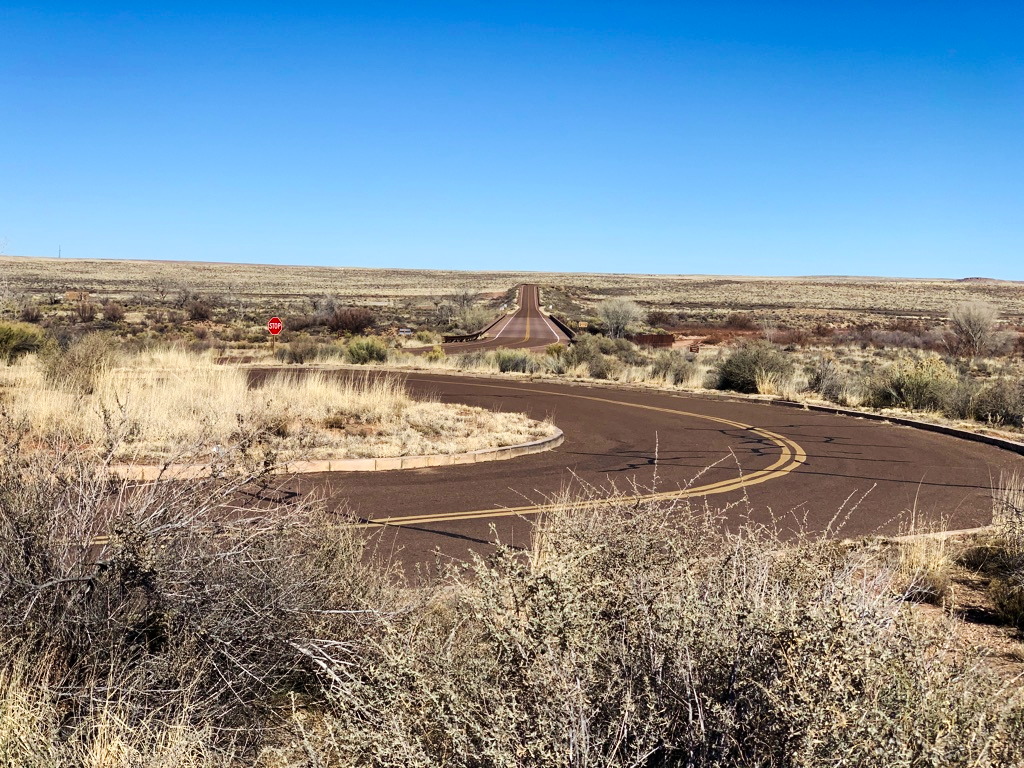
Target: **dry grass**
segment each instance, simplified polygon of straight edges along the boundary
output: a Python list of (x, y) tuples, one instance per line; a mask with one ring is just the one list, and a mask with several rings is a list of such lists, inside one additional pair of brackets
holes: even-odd
[(943, 318), (953, 305), (982, 300), (998, 308), (1004, 318), (1017, 322), (1024, 320), (1024, 284), (1010, 282), (836, 277), (822, 278), (722, 277), (707, 276), (500, 272), (469, 272), (131, 261), (63, 260), (2, 256), (0, 266), (11, 294), (41, 301), (73, 289), (86, 289), (94, 300), (131, 298), (139, 295), (154, 302), (185, 287), (202, 286), (204, 291), (230, 297), (232, 303), (289, 306), (302, 297), (328, 295), (368, 307), (430, 307), (435, 296), (468, 293), (499, 296), (522, 282), (539, 283), (548, 290), (545, 301), (590, 313), (604, 298), (622, 297), (639, 301), (646, 308), (681, 309), (702, 320), (721, 320), (734, 311), (753, 310), (769, 322), (800, 327), (821, 323), (881, 322), (896, 316)]
[[(11, 766), (236, 766), (346, 768), (353, 766), (605, 766), (706, 767), (862, 765), (1010, 768), (1024, 759), (1024, 712), (1018, 688), (988, 673), (981, 658), (961, 642), (953, 620), (922, 621), (897, 591), (891, 564), (870, 552), (818, 541), (782, 542), (769, 531), (747, 526), (725, 535), (714, 513), (684, 505), (611, 504), (594, 513), (590, 495), (568, 496), (541, 520), (530, 551), (501, 547), (412, 588), (374, 557), (362, 530), (343, 526), (307, 500), (239, 507), (258, 487), (253, 477), (127, 487), (71, 454), (33, 456), (24, 450), (0, 466), (0, 757)], [(101, 529), (114, 532), (109, 544), (90, 550), (79, 542)]]
[(112, 357), (90, 374), (87, 392), (78, 378), (49, 378), (39, 360), (30, 356), (15, 366), (0, 368), (0, 388), (8, 413), (25, 427), (28, 439), (54, 444), (64, 440), (117, 460), (179, 460), (216, 457), (241, 447), (249, 457), (267, 461), (326, 458), (375, 457), (447, 453), (517, 444), (552, 434), (551, 425), (533, 421), (521, 415), (411, 399), (398, 376), (342, 377), (316, 372), (301, 376), (279, 372), (253, 387), (245, 370), (215, 364), (212, 358), (172, 349)]

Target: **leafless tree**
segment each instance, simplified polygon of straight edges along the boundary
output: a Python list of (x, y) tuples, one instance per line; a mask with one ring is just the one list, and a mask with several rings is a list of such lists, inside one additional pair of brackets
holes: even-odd
[(607, 327), (609, 337), (618, 338), (624, 335), (629, 326), (639, 321), (643, 315), (642, 310), (639, 305), (630, 300), (622, 298), (612, 298), (601, 302), (597, 307), (597, 314)]
[(464, 291), (454, 295), (451, 300), (452, 304), (456, 307), (458, 312), (463, 312), (474, 304), (476, 300), (476, 294), (469, 291)]
[(171, 287), (170, 283), (165, 277), (160, 277), (153, 280), (152, 285), (152, 290), (153, 294), (159, 303), (163, 303), (166, 299)]
[(991, 346), (994, 340), (998, 311), (993, 305), (979, 301), (964, 302), (954, 307), (950, 314), (950, 324), (955, 338), (958, 351), (971, 357), (976, 357), (985, 353)]
[(766, 317), (758, 321), (758, 325), (764, 337), (768, 342), (773, 343), (775, 339), (778, 329), (772, 320)]

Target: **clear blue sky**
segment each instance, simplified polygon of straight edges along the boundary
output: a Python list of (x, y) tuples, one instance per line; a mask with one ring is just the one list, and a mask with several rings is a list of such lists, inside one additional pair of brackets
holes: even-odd
[(628, 272), (1024, 277), (1024, 3), (1016, 2), (709, 2), (703, 3), (481, 2), (355, 3), (0, 4), (0, 243), (8, 253), (81, 257), (186, 259), (307, 264)]

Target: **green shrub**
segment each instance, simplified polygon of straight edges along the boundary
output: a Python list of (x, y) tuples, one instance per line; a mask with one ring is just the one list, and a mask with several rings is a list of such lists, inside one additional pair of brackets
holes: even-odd
[(536, 372), (540, 366), (532, 354), (521, 350), (499, 349), (494, 352), (494, 360), (500, 372), (508, 372), (531, 373)]
[(601, 353), (612, 356), (624, 364), (634, 366), (646, 365), (648, 358), (639, 346), (623, 338), (612, 338), (601, 336), (591, 336), (595, 341), (596, 347)]
[(539, 359), (539, 365), (545, 372), (557, 375), (564, 375), (567, 371), (566, 362), (564, 356), (559, 355), (546, 354)]
[(591, 378), (600, 379), (610, 379), (615, 377), (623, 368), (623, 363), (613, 356), (601, 354), (597, 354), (587, 361), (588, 374)]
[(664, 379), (668, 384), (674, 385), (686, 383), (695, 376), (698, 369), (697, 365), (682, 352), (678, 350), (664, 350), (657, 354), (652, 364), (652, 373), (655, 377)]
[(45, 336), (41, 330), (30, 325), (18, 323), (14, 324), (0, 323), (0, 359), (9, 364), (26, 354), (38, 351), (42, 348), (45, 342)]
[(563, 344), (555, 342), (545, 347), (545, 354), (551, 356), (560, 357), (566, 352), (566, 348)]
[(588, 363), (592, 359), (601, 355), (598, 338), (591, 334), (580, 334), (574, 341), (563, 353), (566, 367), (570, 368), (579, 365)]
[(943, 413), (951, 418), (964, 419), (977, 419), (979, 402), (982, 390), (981, 382), (963, 374), (954, 381), (947, 392), (943, 406)]
[(429, 362), (438, 362), (444, 360), (447, 356), (444, 350), (439, 346), (435, 346), (424, 355), (424, 359)]
[(376, 337), (355, 339), (348, 343), (346, 355), (348, 361), (354, 364), (365, 364), (377, 362), (387, 362), (387, 347), (384, 342)]
[(561, 365), (547, 364), (563, 371), (579, 366), (585, 366), (589, 377), (599, 379), (611, 379), (622, 370), (625, 361), (634, 361), (630, 364), (646, 364), (646, 359), (634, 344), (623, 339), (612, 339), (591, 334), (581, 334), (570, 346), (561, 353)]
[(867, 404), (873, 407), (898, 407), (916, 410), (942, 411), (956, 385), (956, 375), (936, 354), (921, 357), (907, 358), (887, 367), (867, 381)]
[(734, 351), (719, 364), (717, 370), (718, 375), (717, 388), (746, 393), (757, 393), (759, 389), (759, 381), (773, 380), (780, 382), (790, 378), (793, 372), (793, 363), (775, 346), (764, 340), (747, 341)]
[(469, 306), (462, 310), (458, 315), (456, 319), (456, 330), (460, 330), (466, 333), (474, 333), (481, 330), (489, 325), (497, 317), (496, 312), (485, 307), (475, 306)]
[(997, 424), (1024, 427), (1024, 381), (1005, 378), (995, 381), (981, 388), (977, 398), (974, 417), (980, 420)]
[(290, 342), (286, 345), (282, 345), (275, 353), (276, 358), (290, 364), (303, 364), (316, 358), (319, 352), (319, 347), (312, 339), (306, 338), (302, 338)]

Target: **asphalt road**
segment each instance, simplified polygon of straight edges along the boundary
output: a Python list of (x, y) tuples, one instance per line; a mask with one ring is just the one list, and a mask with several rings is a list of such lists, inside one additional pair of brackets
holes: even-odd
[(527, 545), (533, 519), (559, 493), (596, 489), (603, 493), (680, 498), (726, 510), (727, 521), (773, 522), (786, 533), (801, 531), (842, 537), (901, 532), (915, 519), (953, 529), (989, 523), (991, 488), (1004, 470), (1024, 471), (1024, 457), (986, 445), (889, 424), (746, 401), (732, 401), (669, 393), (505, 379), (413, 374), (406, 379), (414, 395), (549, 418), (565, 432), (565, 442), (555, 450), (506, 461), (476, 465), (369, 473), (306, 474), (286, 480), (287, 491), (325, 493), (331, 506), (357, 515), (388, 550), (407, 563), (430, 561), (435, 551), (457, 558), (487, 548), (496, 536), (509, 545)]
[(539, 286), (525, 284), (520, 286), (517, 311), (501, 320), (490, 329), (486, 339), (474, 341), (450, 343), (442, 345), (448, 354), (498, 348), (523, 349), (543, 348), (553, 343), (567, 343), (567, 336), (541, 311)]

